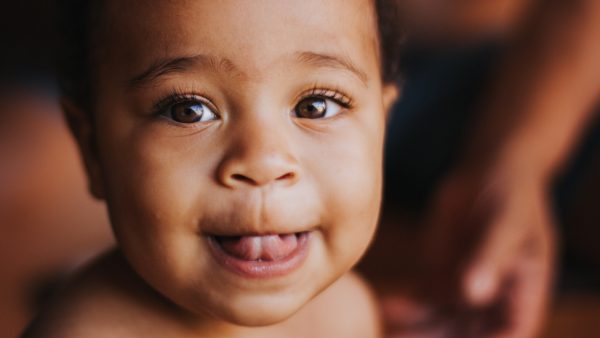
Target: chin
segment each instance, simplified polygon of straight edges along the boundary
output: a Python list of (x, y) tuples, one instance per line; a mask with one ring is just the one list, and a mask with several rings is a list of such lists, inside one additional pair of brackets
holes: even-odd
[(258, 312), (253, 309), (248, 309), (246, 313), (240, 314), (236, 314), (231, 318), (227, 318), (227, 321), (233, 324), (241, 326), (250, 327), (259, 327), (268, 326), (280, 323), (286, 320), (292, 316), (296, 311), (290, 313), (286, 312), (275, 312), (271, 311), (263, 312)]
[(272, 296), (267, 299), (251, 301), (238, 302), (235, 305), (224, 311), (222, 319), (233, 324), (241, 326), (254, 327), (267, 326), (283, 322), (291, 317), (311, 300), (304, 301), (299, 299), (292, 300), (288, 299), (283, 300), (279, 299), (275, 296)]

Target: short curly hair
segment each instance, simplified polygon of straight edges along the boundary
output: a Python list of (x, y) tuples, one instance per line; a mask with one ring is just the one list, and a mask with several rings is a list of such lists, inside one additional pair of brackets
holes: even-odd
[[(57, 0), (60, 12), (59, 29), (61, 33), (62, 43), (58, 57), (57, 68), (59, 86), (63, 96), (86, 108), (90, 108), (92, 90), (89, 75), (91, 53), (93, 42), (90, 38), (99, 19), (101, 0)], [(399, 59), (404, 34), (400, 21), (400, 16), (396, 0), (373, 0), (376, 12), (378, 29), (380, 60), (382, 72), (382, 81), (389, 83), (396, 82), (400, 74)]]

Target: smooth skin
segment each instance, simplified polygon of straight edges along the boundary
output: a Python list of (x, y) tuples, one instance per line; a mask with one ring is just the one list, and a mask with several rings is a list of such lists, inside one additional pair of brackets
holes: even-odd
[[(386, 112), (397, 95), (396, 87), (381, 82), (376, 23), (371, 0), (236, 1), (106, 1), (92, 39), (102, 44), (94, 49), (92, 76), (93, 103), (89, 112), (68, 100), (63, 101), (69, 122), (78, 142), (86, 165), (92, 193), (107, 202), (119, 249), (89, 271), (98, 278), (81, 277), (68, 291), (48, 320), (41, 319), (43, 330), (31, 330), (33, 336), (67, 337), (95, 331), (101, 338), (121, 331), (133, 336), (150, 336), (164, 332), (181, 332), (180, 336), (214, 337), (285, 336), (305, 336), (300, 328), (312, 330), (311, 337), (366, 337), (379, 335), (373, 302), (365, 285), (348, 272), (363, 254), (371, 240), (378, 219), (382, 181), (382, 153)], [(283, 275), (254, 279), (234, 273), (216, 261), (209, 247), (210, 235), (281, 234), (309, 232), (308, 254), (299, 267)], [(322, 108), (324, 116), (310, 114)]]

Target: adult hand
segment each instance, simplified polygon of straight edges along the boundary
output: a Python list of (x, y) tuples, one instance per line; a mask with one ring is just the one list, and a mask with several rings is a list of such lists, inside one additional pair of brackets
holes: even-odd
[(449, 329), (451, 337), (533, 337), (539, 330), (547, 304), (552, 278), (555, 244), (547, 191), (547, 184), (541, 175), (521, 173), (513, 167), (501, 163), (483, 168), (457, 170), (443, 182), (432, 204), (425, 236), (424, 249), (426, 285), (423, 292), (429, 302), (438, 306), (438, 315)]

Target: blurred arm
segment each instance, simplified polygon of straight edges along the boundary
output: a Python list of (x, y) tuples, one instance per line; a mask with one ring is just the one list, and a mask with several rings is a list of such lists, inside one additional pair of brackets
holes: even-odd
[(515, 37), (498, 72), (496, 82), (486, 102), (480, 127), (476, 129), (471, 145), (466, 154), (465, 162), (482, 163), (482, 158), (495, 162), (499, 161), (508, 165), (510, 170), (551, 178), (561, 166), (589, 118), (600, 96), (600, 2), (596, 0), (543, 0)]

